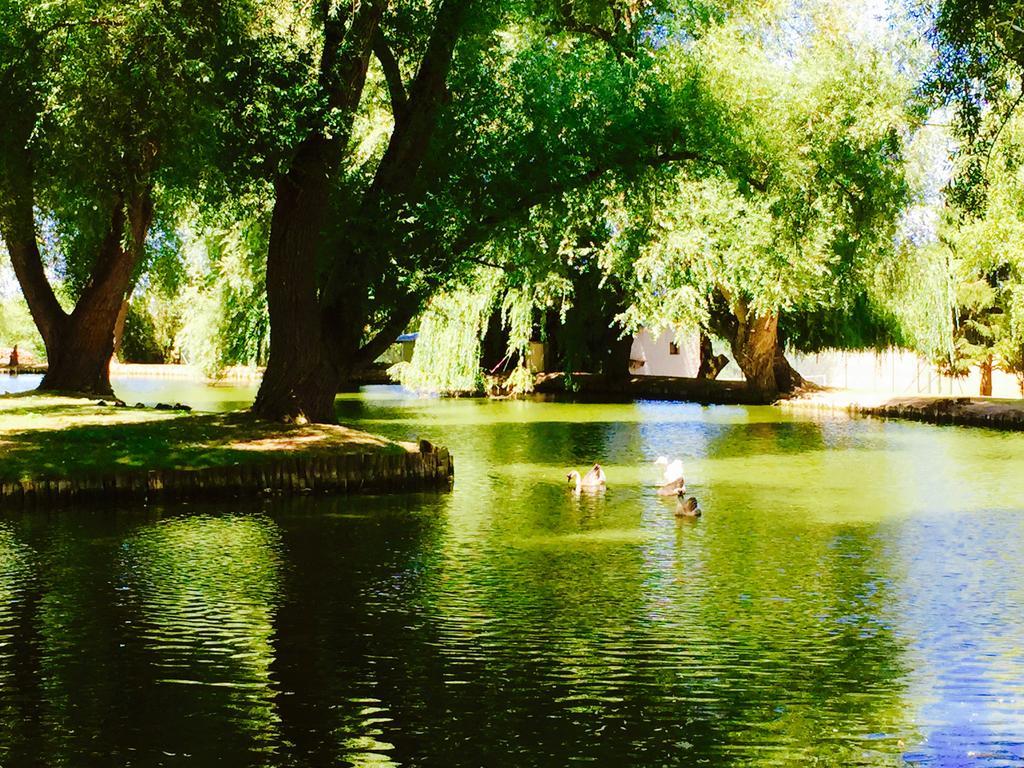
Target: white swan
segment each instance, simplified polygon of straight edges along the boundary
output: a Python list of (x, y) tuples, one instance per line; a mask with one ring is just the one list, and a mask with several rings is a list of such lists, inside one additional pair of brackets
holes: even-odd
[(686, 490), (685, 482), (683, 474), (683, 465), (681, 459), (676, 459), (670, 462), (668, 458), (660, 455), (654, 464), (664, 467), (661, 482), (659, 483), (658, 490), (659, 495), (673, 495)]
[(591, 470), (585, 475), (581, 476), (579, 472), (575, 470), (570, 471), (567, 476), (567, 480), (575, 482), (574, 492), (578, 494), (584, 489), (591, 490), (595, 490), (604, 488), (606, 483), (606, 477), (604, 472), (599, 464), (595, 464)]

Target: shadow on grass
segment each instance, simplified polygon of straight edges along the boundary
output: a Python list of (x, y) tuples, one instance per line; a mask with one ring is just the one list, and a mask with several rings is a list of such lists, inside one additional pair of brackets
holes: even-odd
[(246, 413), (212, 414), (185, 414), (147, 409), (99, 407), (89, 403), (46, 402), (43, 398), (25, 399), (25, 407), (13, 406), (9, 401), (0, 405), (0, 451), (4, 456), (0, 468), (0, 480), (59, 478), (142, 469), (186, 469), (266, 462), (293, 455), (312, 456), (354, 452), (404, 452), (402, 445), (347, 427), (324, 425), (289, 425), (259, 421)]

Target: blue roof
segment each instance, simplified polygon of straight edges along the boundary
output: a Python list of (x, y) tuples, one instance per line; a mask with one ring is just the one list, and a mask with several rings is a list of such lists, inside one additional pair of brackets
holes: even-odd
[(418, 332), (410, 333), (399, 335), (395, 342), (415, 342), (418, 337)]

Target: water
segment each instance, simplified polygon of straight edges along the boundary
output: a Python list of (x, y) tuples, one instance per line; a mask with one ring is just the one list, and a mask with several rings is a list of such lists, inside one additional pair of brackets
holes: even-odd
[[(123, 376), (113, 375), (112, 384), (118, 397), (130, 404), (141, 402), (151, 406), (159, 402), (185, 402), (200, 411), (246, 409), (251, 403), (256, 391), (255, 385), (235, 384), (211, 385), (185, 379), (140, 376), (136, 375)], [(25, 392), (37, 388), (42, 378), (40, 374), (22, 374), (15, 376), (0, 372), (0, 394)]]
[[(213, 765), (498, 766), (633, 765), (1020, 766), (1024, 760), (1024, 561), (1024, 435), (868, 420), (798, 418), (770, 409), (659, 403), (601, 405), (408, 399), (389, 387), (338, 400), (342, 420), (398, 438), (424, 437), (454, 449), (457, 481), (451, 495), (280, 499), (255, 504), (10, 514), (0, 517), (0, 765)], [(706, 513), (698, 520), (674, 518), (672, 503), (653, 494), (654, 457), (682, 457), (690, 486)], [(573, 497), (564, 475), (597, 459), (607, 468), (610, 485), (604, 495)], [(206, 406), (234, 403), (243, 391), (209, 390)], [(158, 399), (186, 399), (171, 381)]]

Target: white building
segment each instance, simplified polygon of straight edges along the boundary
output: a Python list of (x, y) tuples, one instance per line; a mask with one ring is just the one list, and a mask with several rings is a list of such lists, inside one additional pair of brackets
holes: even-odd
[(656, 339), (645, 329), (634, 337), (630, 355), (630, 372), (634, 375), (641, 375), (687, 377), (691, 378), (696, 376), (700, 364), (699, 333), (689, 332), (680, 336), (679, 343), (676, 342), (676, 335), (671, 331), (663, 331)]

